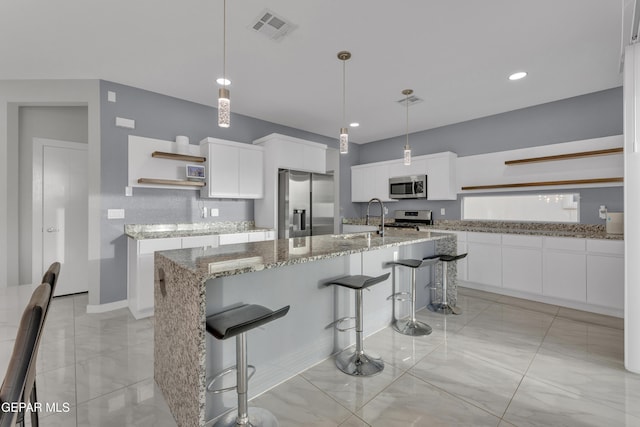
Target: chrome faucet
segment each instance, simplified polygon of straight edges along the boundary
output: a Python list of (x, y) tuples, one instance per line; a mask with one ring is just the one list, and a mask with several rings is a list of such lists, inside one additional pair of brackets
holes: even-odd
[(373, 198), (369, 200), (367, 208), (366, 219), (366, 225), (370, 225), (369, 221), (370, 215), (369, 216), (370, 207), (371, 203), (375, 201), (379, 202), (381, 213), (381, 222), (380, 226), (379, 235), (384, 238), (384, 232), (385, 212), (385, 208), (383, 202), (378, 198)]

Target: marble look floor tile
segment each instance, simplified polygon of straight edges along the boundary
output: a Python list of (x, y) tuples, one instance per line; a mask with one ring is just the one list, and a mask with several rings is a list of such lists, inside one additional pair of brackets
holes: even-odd
[(71, 337), (72, 338), (55, 341), (49, 340), (43, 340), (40, 344), (37, 360), (37, 372), (42, 373), (55, 369), (75, 364), (76, 360), (75, 354), (76, 348), (75, 338)]
[(590, 360), (597, 359), (616, 362), (620, 364), (624, 363), (624, 331), (617, 329), (581, 322), (556, 318), (542, 344), (543, 349), (555, 351), (567, 355)]
[(367, 423), (355, 415), (353, 415), (343, 423), (338, 426), (341, 427), (370, 427), (370, 424)]
[(357, 412), (357, 415), (372, 426), (427, 426), (431, 425), (452, 426), (497, 426), (500, 419), (466, 402), (411, 375), (406, 373), (378, 395)]
[(78, 380), (76, 373), (76, 366), (74, 364), (63, 367), (43, 372), (37, 372), (36, 379), (38, 399), (41, 403), (47, 402), (51, 404), (57, 403), (60, 406), (66, 403), (72, 407), (76, 407), (76, 401), (77, 389), (76, 384)]
[(78, 402), (81, 403), (136, 383), (146, 379), (153, 378), (153, 343), (144, 343), (136, 346), (131, 346), (126, 349), (109, 353), (77, 363)]
[(348, 419), (353, 414), (333, 399), (306, 380), (298, 375), (252, 400), (249, 405), (266, 409), (275, 415), (281, 427), (313, 426), (335, 426)]
[(541, 340), (546, 334), (554, 319), (553, 315), (503, 304), (501, 303), (494, 303), (470, 322), (469, 326), (480, 327), (496, 332), (497, 334), (512, 335), (535, 338)]
[(152, 379), (148, 379), (78, 405), (77, 412), (78, 426), (111, 426), (115, 427), (128, 426), (171, 427), (177, 426), (163, 397), (161, 392)]
[(621, 318), (594, 313), (562, 307), (559, 308), (558, 317), (604, 326), (619, 329), (624, 329), (624, 318)]
[(634, 374), (627, 371), (620, 364), (599, 361), (595, 362), (569, 357), (550, 351), (541, 350), (536, 356), (526, 376), (561, 389), (601, 403), (623, 412), (628, 413), (640, 418), (640, 375)]
[[(75, 407), (70, 407), (68, 412), (64, 412), (62, 407), (58, 407), (61, 412), (49, 413), (39, 413), (39, 425), (45, 427), (75, 427), (80, 424), (77, 423), (76, 412), (77, 412)], [(26, 421), (26, 426), (31, 426), (30, 418), (31, 417), (27, 416)]]
[(511, 338), (498, 335), (489, 330), (478, 328), (473, 328), (465, 327), (460, 333), (450, 336), (445, 343), (446, 347), (464, 351), (486, 362), (515, 372), (521, 374), (525, 373), (538, 350), (540, 346), (538, 342), (530, 342), (517, 338)]
[(507, 410), (503, 419), (520, 427), (533, 426), (635, 426), (640, 425), (640, 419), (608, 407), (597, 400), (587, 399), (577, 394), (571, 393), (545, 383), (525, 377)]
[(445, 315), (433, 312), (426, 309), (422, 309), (415, 314), (417, 319), (426, 323), (431, 326), (434, 330), (439, 331), (444, 335), (457, 332), (476, 318), (482, 311), (466, 310), (458, 315), (448, 314), (450, 315)]
[(380, 355), (386, 364), (392, 365), (402, 370), (405, 370), (411, 367), (445, 341), (440, 332), (436, 330), (432, 334), (425, 336), (414, 337), (401, 334), (388, 327), (365, 339), (365, 352)]
[(392, 365), (386, 364), (384, 369), (380, 374), (369, 377), (357, 377), (348, 375), (339, 370), (335, 365), (335, 359), (332, 357), (301, 373), (301, 375), (308, 380), (315, 386), (330, 396), (348, 409), (354, 411), (360, 408), (401, 375), (402, 370), (397, 368)]
[(503, 414), (524, 375), (500, 367), (472, 355), (472, 351), (468, 349), (456, 349), (449, 346), (441, 346), (415, 365), (409, 372), (431, 384), (465, 400), (499, 417)]
[(559, 312), (560, 307), (555, 305), (543, 303), (515, 297), (507, 296), (503, 295), (498, 298), (497, 302), (508, 305), (528, 309), (526, 310), (538, 311), (555, 316)]

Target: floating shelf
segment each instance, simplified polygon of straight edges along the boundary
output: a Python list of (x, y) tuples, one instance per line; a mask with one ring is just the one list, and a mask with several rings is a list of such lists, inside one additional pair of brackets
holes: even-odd
[(461, 190), (483, 190), (490, 189), (513, 188), (531, 187), (540, 186), (549, 186), (572, 185), (592, 184), (605, 183), (623, 182), (623, 177), (614, 177), (612, 178), (602, 178), (586, 179), (568, 180), (554, 181), (532, 182), (490, 185), (468, 186), (461, 187)]
[(547, 156), (504, 161), (505, 165), (514, 165), (530, 163), (563, 160), (593, 156), (608, 155), (622, 153), (624, 148), (619, 147), (617, 148), (607, 149), (588, 151)]
[(137, 182), (141, 184), (149, 184), (168, 185), (172, 185), (186, 187), (204, 187), (207, 183), (198, 181), (178, 180), (161, 179), (149, 178), (139, 178)]
[(173, 153), (157, 151), (152, 152), (152, 157), (158, 158), (162, 158), (176, 160), (180, 160), (192, 162), (203, 163), (206, 161), (206, 157), (188, 155)]

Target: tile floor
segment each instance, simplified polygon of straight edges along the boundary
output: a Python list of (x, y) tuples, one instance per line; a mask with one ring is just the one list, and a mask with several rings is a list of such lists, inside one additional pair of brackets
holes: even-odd
[[(253, 400), (252, 404), (270, 409), (285, 426), (640, 426), (640, 376), (626, 372), (623, 367), (623, 320), (462, 288), (458, 299), (463, 315), (446, 317), (423, 310), (418, 316), (435, 329), (429, 337), (412, 338), (398, 334), (387, 328), (366, 339), (365, 349), (382, 356), (387, 364), (383, 373), (371, 378), (353, 378), (338, 372), (330, 358)], [(87, 295), (54, 298), (39, 356), (37, 379), (40, 401), (70, 403), (70, 412), (41, 413), (41, 426), (176, 426), (153, 380), (153, 319), (135, 320), (126, 309), (98, 315), (86, 315)], [(12, 346), (19, 315), (31, 291), (14, 288), (0, 292), (0, 372), (4, 372)]]

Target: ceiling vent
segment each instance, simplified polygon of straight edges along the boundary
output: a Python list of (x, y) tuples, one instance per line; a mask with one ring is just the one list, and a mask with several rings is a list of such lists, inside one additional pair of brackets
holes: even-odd
[(396, 102), (402, 106), (406, 106), (406, 102), (408, 101), (410, 107), (411, 106), (423, 102), (423, 99), (420, 98), (414, 95), (412, 95), (407, 98), (403, 98), (397, 101)]
[(266, 8), (253, 22), (250, 28), (254, 31), (262, 34), (272, 40), (279, 41), (287, 34), (298, 27), (285, 18)]

